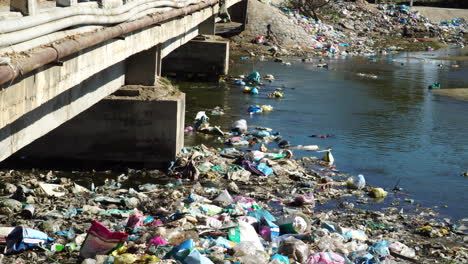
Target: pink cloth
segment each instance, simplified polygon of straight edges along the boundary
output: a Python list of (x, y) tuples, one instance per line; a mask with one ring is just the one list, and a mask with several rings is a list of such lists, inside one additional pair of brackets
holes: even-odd
[(345, 264), (345, 259), (340, 255), (336, 253), (332, 252), (320, 252), (314, 254), (310, 256), (306, 262), (306, 264)]
[(156, 220), (152, 222), (152, 225), (157, 227), (158, 226), (164, 225), (162, 224), (164, 223), (160, 220)]
[(126, 225), (127, 227), (132, 228), (138, 227), (143, 225), (143, 219), (144, 217), (140, 212), (136, 211), (130, 215)]
[(148, 243), (147, 249), (148, 248), (152, 247), (150, 246), (152, 245), (156, 246), (161, 245), (166, 245), (167, 243), (163, 238), (159, 237), (155, 237), (151, 239)]

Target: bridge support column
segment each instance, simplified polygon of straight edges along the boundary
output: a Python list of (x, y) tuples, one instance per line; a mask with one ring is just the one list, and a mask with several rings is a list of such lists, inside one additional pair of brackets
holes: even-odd
[(126, 66), (127, 68), (125, 78), (125, 83), (128, 85), (141, 85), (152, 86), (156, 84), (158, 79), (161, 74), (161, 63), (162, 59), (161, 52), (161, 45), (156, 45), (154, 47), (136, 54), (130, 57), (126, 61)]
[(231, 17), (231, 21), (240, 23), (242, 24), (241, 29), (242, 31), (245, 30), (245, 25), (248, 23), (247, 18), (248, 0), (244, 0), (242, 1), (237, 3), (231, 6), (228, 10), (229, 13)]
[(28, 16), (35, 15), (37, 12), (37, 0), (10, 0), (10, 10), (13, 11), (17, 11), (21, 12), (24, 16)]
[(125, 163), (127, 167), (131, 165), (158, 168), (166, 168), (183, 146), (184, 142), (185, 94), (178, 91), (171, 91), (164, 87), (144, 86), (124, 86), (112, 95), (107, 97), (69, 121), (16, 153), (14, 157), (23, 156), (22, 162), (28, 162), (55, 161), (55, 164), (66, 164), (69, 160), (72, 165), (79, 166), (113, 165), (117, 163)]
[(221, 75), (225, 75), (228, 73), (229, 57), (229, 42), (224, 40), (219, 40), (214, 36), (210, 36), (212, 37), (204, 40), (192, 40), (171, 53), (163, 59), (162, 74), (166, 76), (171, 76), (184, 79), (210, 79), (217, 78)]
[(62, 7), (66, 7), (75, 6), (78, 4), (78, 0), (56, 0), (56, 6)]
[(199, 34), (204, 35), (215, 35), (215, 18), (217, 18), (213, 15), (211, 17), (199, 24), (198, 28)]

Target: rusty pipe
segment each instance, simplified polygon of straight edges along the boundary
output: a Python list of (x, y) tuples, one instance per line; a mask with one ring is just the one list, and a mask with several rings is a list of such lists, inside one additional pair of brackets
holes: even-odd
[(142, 28), (166, 21), (170, 19), (184, 15), (190, 14), (203, 9), (217, 4), (219, 0), (206, 0), (205, 2), (178, 9), (173, 10), (158, 14), (149, 15), (134, 21), (122, 23), (112, 27), (106, 28), (97, 32), (76, 37), (72, 39), (68, 39), (62, 42), (53, 44), (47, 47), (42, 48), (28, 55), (28, 57), (13, 60), (9, 65), (0, 65), (0, 85), (2, 85), (48, 64), (75, 53), (79, 51), (96, 45)]

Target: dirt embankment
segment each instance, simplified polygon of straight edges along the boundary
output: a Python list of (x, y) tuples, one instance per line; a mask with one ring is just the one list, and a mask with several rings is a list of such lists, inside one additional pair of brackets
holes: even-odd
[(413, 7), (413, 9), (418, 11), (424, 16), (428, 18), (433, 22), (450, 21), (455, 18), (462, 18), (466, 20), (468, 20), (468, 9), (459, 9), (447, 8), (425, 7)]
[(462, 100), (467, 100), (468, 102), (468, 88), (457, 88), (453, 89), (449, 89), (433, 90), (432, 92), (435, 94), (446, 96)]

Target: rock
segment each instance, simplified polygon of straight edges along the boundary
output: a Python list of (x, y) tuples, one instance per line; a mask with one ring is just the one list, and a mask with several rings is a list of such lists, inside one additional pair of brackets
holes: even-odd
[(0, 208), (6, 208), (12, 211), (13, 212), (20, 212), (22, 208), (22, 203), (16, 200), (12, 199), (11, 199), (5, 198), (7, 199), (0, 199)]
[(239, 188), (235, 183), (236, 182), (231, 181), (228, 185), (228, 190), (233, 193), (240, 193), (240, 189)]
[(3, 186), (2, 191), (3, 195), (10, 195), (16, 192), (17, 188), (16, 186), (10, 183), (4, 183)]

